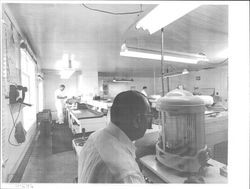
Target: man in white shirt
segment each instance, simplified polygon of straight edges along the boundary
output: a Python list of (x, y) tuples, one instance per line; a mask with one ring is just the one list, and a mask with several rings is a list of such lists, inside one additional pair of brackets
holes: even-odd
[(78, 161), (78, 182), (83, 183), (144, 183), (144, 179), (135, 160), (135, 147), (132, 141), (136, 140), (144, 136), (146, 129), (150, 127), (152, 122), (152, 116), (149, 102), (145, 96), (136, 91), (128, 91), (118, 94), (116, 97), (111, 108), (111, 120), (107, 127), (90, 135), (81, 152)]
[(55, 92), (55, 104), (57, 112), (57, 120), (56, 122), (60, 124), (63, 124), (64, 122), (64, 102), (67, 97), (64, 92), (65, 87), (66, 86), (62, 84), (61, 86), (60, 84), (59, 90), (58, 88)]
[(141, 92), (143, 94), (147, 97), (147, 87), (145, 86), (143, 86), (143, 88)]

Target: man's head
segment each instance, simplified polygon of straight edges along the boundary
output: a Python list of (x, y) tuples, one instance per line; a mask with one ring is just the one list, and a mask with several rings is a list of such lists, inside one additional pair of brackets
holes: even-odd
[(145, 86), (143, 86), (143, 90), (146, 90), (148, 88)]
[(63, 91), (65, 89), (65, 85), (61, 84), (60, 86), (60, 90)]
[(180, 85), (177, 86), (177, 89), (184, 90), (184, 86), (180, 84)]
[(150, 105), (148, 100), (144, 95), (139, 92), (135, 91), (124, 91), (126, 92), (119, 93), (115, 98), (113, 104), (111, 108), (111, 122), (113, 123), (123, 131), (132, 141), (140, 138), (144, 136), (146, 129), (150, 128), (150, 127), (152, 123), (152, 117)]

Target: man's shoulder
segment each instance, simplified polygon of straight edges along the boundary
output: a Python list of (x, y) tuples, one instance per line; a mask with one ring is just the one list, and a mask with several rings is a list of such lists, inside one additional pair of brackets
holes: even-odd
[(101, 156), (105, 156), (108, 154), (112, 154), (117, 152), (121, 150), (121, 148), (117, 146), (119, 146), (120, 145), (118, 140), (110, 134), (104, 129), (103, 129), (96, 131), (90, 135), (87, 141), (88, 145), (95, 147), (95, 148)]
[(103, 142), (105, 143), (106, 142), (106, 138), (108, 138), (107, 134), (105, 133), (104, 129), (100, 129), (102, 130), (98, 130), (91, 134), (88, 138), (87, 143), (92, 145), (96, 145), (95, 146), (99, 144), (100, 142), (104, 143)]
[(102, 164), (101, 168), (105, 169), (109, 170), (112, 175), (116, 178), (122, 178), (133, 173), (135, 173), (139, 172), (139, 170), (138, 166), (131, 153), (121, 144), (119, 140), (104, 129), (102, 129), (91, 134), (87, 142), (87, 146), (88, 146), (86, 150), (90, 153), (94, 153), (100, 158), (98, 163)]

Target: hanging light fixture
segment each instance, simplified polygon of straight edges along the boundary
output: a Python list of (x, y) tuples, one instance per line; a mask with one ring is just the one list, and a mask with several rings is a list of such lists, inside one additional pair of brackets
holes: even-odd
[(163, 28), (193, 10), (200, 6), (202, 4), (199, 2), (193, 2), (187, 1), (189, 2), (171, 2), (163, 3), (158, 5), (144, 17), (137, 23), (136, 27), (137, 29), (142, 28), (143, 30), (147, 30), (151, 34), (152, 34)]
[[(187, 53), (172, 51), (164, 51), (164, 61), (179, 62), (181, 63), (196, 64), (200, 61), (208, 61), (208, 60), (205, 55), (203, 55)], [(161, 60), (161, 54), (159, 51), (144, 49), (131, 47), (127, 47), (125, 43), (121, 46), (120, 56), (132, 57), (137, 58), (141, 58), (155, 60)]]
[(61, 79), (68, 79), (73, 75), (76, 70), (72, 68), (72, 60), (71, 60), (73, 56), (69, 57), (71, 56), (68, 56), (68, 67), (60, 70), (59, 74), (60, 74)]
[(189, 71), (186, 69), (185, 69), (181, 72), (168, 73), (164, 74), (164, 78), (174, 77), (182, 75), (189, 74)]
[(135, 80), (131, 79), (127, 79), (121, 78), (122, 79), (117, 78), (113, 78), (112, 82), (117, 83), (125, 83), (132, 82)]

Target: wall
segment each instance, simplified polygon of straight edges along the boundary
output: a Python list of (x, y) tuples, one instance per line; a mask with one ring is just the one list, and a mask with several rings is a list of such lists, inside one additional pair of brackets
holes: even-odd
[(98, 72), (94, 70), (92, 71), (82, 70), (80, 75), (78, 77), (78, 89), (79, 93), (84, 97), (82, 98), (93, 98), (94, 95), (98, 93)]
[[(19, 46), (21, 38), (18, 34), (17, 27), (13, 18), (8, 10), (3, 7), (3, 12), (7, 11), (9, 16), (14, 24), (11, 28), (11, 22), (4, 12), (3, 17), (4, 23), (2, 23), (2, 53), (3, 51), (1, 65), (2, 63), (2, 74), (1, 72), (2, 80), (2, 105), (1, 117), (2, 125), (1, 131), (2, 157), (2, 182), (9, 182), (14, 175), (19, 165), (22, 160), (36, 133), (36, 124), (35, 121), (27, 131), (26, 138), (25, 142), (18, 146), (12, 146), (8, 141), (9, 136), (11, 142), (17, 144), (13, 135), (15, 133), (10, 134), (14, 124), (11, 117), (10, 110), (13, 114), (14, 118), (18, 117), (19, 105), (9, 105), (9, 99), (5, 98), (9, 96), (9, 84), (21, 84), (20, 55), (20, 50)], [(16, 123), (20, 122), (23, 123), (23, 112), (22, 109)]]
[[(171, 89), (175, 88), (178, 84), (182, 84), (188, 90), (193, 92), (194, 88), (194, 87), (205, 88), (215, 88), (215, 91), (220, 93), (219, 94), (224, 100), (228, 98), (228, 66), (222, 66), (224, 67), (219, 67), (215, 69), (206, 70), (202, 70), (197, 72), (192, 72), (189, 74), (177, 77), (171, 78), (170, 81), (170, 85)], [(196, 80), (196, 76), (200, 76), (200, 80)]]
[[(224, 100), (228, 100), (228, 66), (222, 66), (224, 67), (219, 67), (215, 69), (196, 71), (198, 72), (191, 72), (188, 74), (169, 78), (169, 86), (170, 90), (174, 89), (180, 84), (184, 85), (185, 89), (189, 91), (193, 92), (194, 87), (205, 88), (215, 88), (215, 91), (220, 93), (219, 94)], [(159, 77), (154, 79), (153, 77), (133, 77), (134, 82), (124, 83), (112, 83), (112, 77), (103, 76), (99, 76), (98, 80), (99, 86), (99, 90), (101, 90), (101, 87), (104, 82), (108, 82), (109, 90), (109, 96), (113, 97), (117, 95), (118, 93), (126, 90), (130, 90), (130, 86), (135, 86), (136, 90), (140, 91), (144, 85), (148, 87), (148, 95), (157, 94), (161, 94), (162, 88), (161, 84), (161, 80)], [(165, 87), (165, 94), (166, 92), (166, 79), (164, 79)], [(200, 76), (200, 80), (196, 80), (196, 76)]]
[(137, 91), (141, 91), (143, 86), (147, 86), (147, 94), (150, 95), (154, 94), (154, 80), (153, 78), (141, 77), (133, 77), (134, 82), (122, 83), (113, 83), (112, 80), (114, 78), (110, 77), (103, 77), (103, 76), (98, 78), (99, 88), (100, 91), (102, 87), (102, 85), (104, 82), (108, 82), (109, 92), (109, 97), (114, 97), (118, 94), (123, 91), (130, 90), (133, 85)]

